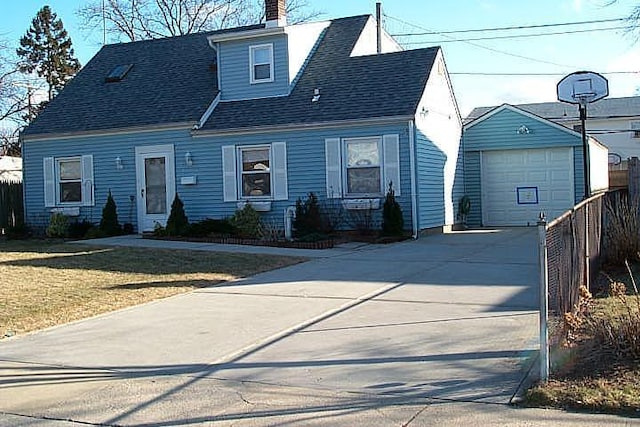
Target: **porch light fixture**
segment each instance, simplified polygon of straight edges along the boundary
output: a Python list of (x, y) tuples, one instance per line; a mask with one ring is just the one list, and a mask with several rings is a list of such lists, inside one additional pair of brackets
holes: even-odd
[(188, 166), (192, 166), (193, 164), (193, 160), (192, 155), (190, 152), (186, 152), (185, 157), (185, 164)]
[(525, 125), (523, 124), (517, 129), (516, 133), (520, 135), (526, 134), (530, 134), (531, 132), (529, 128)]
[(115, 165), (117, 170), (121, 170), (123, 169), (123, 165), (122, 160), (119, 156), (115, 158)]

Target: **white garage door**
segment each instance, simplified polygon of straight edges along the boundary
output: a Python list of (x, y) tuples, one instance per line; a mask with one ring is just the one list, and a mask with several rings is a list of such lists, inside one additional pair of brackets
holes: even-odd
[(549, 221), (574, 206), (574, 181), (573, 152), (572, 148), (552, 148), (550, 149), (540, 149), (489, 151), (482, 152), (482, 201), (483, 225), (490, 226), (533, 225), (537, 222), (540, 212), (544, 211)]

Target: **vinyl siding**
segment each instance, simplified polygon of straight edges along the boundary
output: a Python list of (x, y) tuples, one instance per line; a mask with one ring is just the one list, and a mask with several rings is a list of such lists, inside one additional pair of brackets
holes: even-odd
[[(289, 65), (287, 39), (285, 35), (221, 42), (218, 46), (220, 63), (218, 65), (220, 76), (221, 101), (251, 99), (287, 95), (289, 90)], [(273, 43), (274, 73), (274, 82), (250, 84), (250, 46)]]
[(478, 151), (464, 152), (464, 166), (465, 188), (465, 194), (469, 196), (471, 209), (467, 218), (467, 224), (470, 226), (480, 226), (482, 222), (481, 184), (481, 153)]
[[(551, 125), (531, 118), (510, 110), (504, 110), (465, 130), (464, 139), (465, 151), (473, 151), (536, 148), (567, 146), (581, 146), (581, 140), (579, 135), (574, 135), (559, 129)], [(517, 134), (517, 129), (524, 125), (530, 130), (530, 134)]]
[(457, 205), (464, 192), (464, 177), (460, 146), (462, 130), (461, 122), (448, 76), (441, 50), (434, 63), (415, 117), (416, 131), (416, 162), (419, 230), (454, 224), (457, 220)]
[[(30, 226), (44, 228), (50, 219), (50, 208), (44, 208), (44, 192), (43, 157), (52, 156), (59, 157), (92, 154), (94, 158), (95, 207), (82, 207), (79, 219), (86, 219), (95, 223), (99, 222), (109, 188), (115, 200), (120, 223), (131, 222), (137, 231), (135, 146), (173, 144), (175, 157), (176, 190), (184, 204), (185, 212), (191, 222), (207, 218), (223, 218), (232, 215), (237, 208), (237, 202), (223, 202), (222, 160), (222, 146), (233, 145), (253, 145), (286, 142), (288, 186), (288, 201), (273, 201), (271, 211), (261, 214), (264, 219), (282, 228), (285, 208), (295, 205), (297, 197), (305, 198), (309, 192), (314, 192), (322, 202), (326, 199), (325, 138), (344, 138), (398, 134), (400, 154), (401, 196), (397, 197), (403, 211), (406, 229), (411, 229), (411, 193), (408, 132), (406, 123), (396, 125), (338, 128), (247, 135), (192, 137), (189, 130), (165, 131), (60, 139), (45, 141), (27, 141), (24, 145), (26, 220)], [(196, 177), (197, 183), (193, 185), (181, 185), (182, 177)], [(375, 225), (380, 226), (382, 209), (375, 211)], [(122, 160), (123, 170), (117, 170), (114, 159), (119, 156)], [(191, 152), (192, 166), (186, 166), (185, 157), (186, 152)], [(129, 196), (134, 196), (133, 204), (129, 201)]]
[[(25, 166), (25, 217), (28, 224), (36, 229), (48, 225), (51, 208), (44, 208), (44, 191), (43, 158), (48, 156), (59, 157), (86, 155), (93, 155), (95, 205), (90, 207), (81, 207), (79, 219), (99, 223), (109, 189), (111, 191), (117, 206), (118, 218), (121, 224), (128, 222), (136, 225), (136, 185), (135, 146), (166, 144), (173, 144), (176, 148), (176, 168), (177, 176), (181, 176), (184, 168), (184, 143), (190, 139), (188, 130), (179, 130), (90, 137), (35, 141), (26, 141), (23, 145), (23, 155)], [(121, 157), (123, 169), (116, 169), (115, 157)], [(130, 201), (130, 196), (134, 196), (133, 202)]]
[[(465, 185), (466, 193), (471, 199), (471, 211), (468, 218), (468, 226), (482, 226), (481, 187), (481, 152), (490, 150), (529, 149), (536, 149), (558, 147), (573, 147), (575, 199), (577, 203), (581, 200), (584, 192), (582, 183), (584, 179), (580, 135), (568, 133), (544, 121), (537, 120), (509, 109), (505, 109), (482, 121), (464, 130), (463, 138)], [(529, 129), (529, 134), (518, 134), (517, 130), (523, 125)]]
[(446, 157), (422, 132), (418, 131), (416, 140), (417, 186), (418, 205), (419, 205), (418, 219), (419, 229), (425, 229), (441, 226), (445, 224), (445, 203), (444, 170)]
[[(194, 157), (194, 168), (198, 167), (198, 185), (179, 189), (190, 219), (202, 219), (208, 217), (222, 218), (232, 215), (236, 209), (238, 202), (224, 202), (222, 195), (221, 165), (222, 159), (222, 146), (231, 145), (235, 146), (269, 144), (275, 142), (286, 142), (288, 184), (288, 201), (273, 201), (271, 211), (261, 214), (264, 219), (282, 228), (284, 213), (287, 207), (294, 206), (297, 199), (306, 197), (309, 192), (314, 192), (322, 204), (327, 202), (325, 159), (325, 138), (347, 138), (393, 134), (399, 134), (400, 159), (401, 195), (397, 199), (402, 207), (406, 230), (411, 228), (411, 194), (408, 134), (407, 128), (405, 124), (396, 126), (370, 126), (363, 128), (322, 129), (304, 132), (298, 131), (247, 135), (194, 138), (191, 144), (191, 152)], [(381, 224), (381, 209), (374, 212), (374, 221), (377, 227)], [(202, 166), (196, 164), (197, 158), (202, 158)], [(200, 179), (200, 174), (206, 174), (206, 178)], [(206, 193), (209, 197), (201, 197)]]

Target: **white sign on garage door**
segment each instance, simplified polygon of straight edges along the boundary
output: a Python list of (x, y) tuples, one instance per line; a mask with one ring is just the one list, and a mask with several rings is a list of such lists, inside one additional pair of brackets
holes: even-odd
[(540, 211), (544, 211), (549, 221), (574, 206), (574, 181), (573, 148), (562, 148), (506, 150), (482, 152), (482, 202), (483, 222), (484, 226), (510, 226), (533, 225), (537, 222)]

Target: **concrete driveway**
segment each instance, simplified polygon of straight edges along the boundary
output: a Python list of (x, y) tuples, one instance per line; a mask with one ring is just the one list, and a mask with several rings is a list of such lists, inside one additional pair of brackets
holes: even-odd
[(529, 370), (537, 349), (537, 254), (535, 229), (524, 228), (444, 234), (393, 245), (371, 245), (349, 250), (336, 250), (306, 263), (25, 336), (0, 342), (0, 425), (168, 425), (487, 425), (542, 424), (547, 420), (550, 425), (611, 424), (612, 417), (589, 418), (552, 411), (514, 409), (507, 406)]

